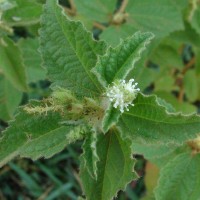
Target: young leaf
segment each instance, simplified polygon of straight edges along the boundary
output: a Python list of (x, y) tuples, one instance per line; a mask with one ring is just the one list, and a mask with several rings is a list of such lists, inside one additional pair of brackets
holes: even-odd
[(184, 115), (180, 113), (175, 114), (171, 114), (166, 111), (165, 107), (161, 106), (158, 102), (155, 96), (145, 96), (139, 93), (137, 97), (134, 101), (134, 106), (130, 108), (130, 112), (125, 112), (121, 117), (117, 126), (122, 133), (124, 137), (128, 137), (132, 140), (138, 140), (142, 142), (149, 143), (174, 143), (181, 144), (187, 140), (196, 138), (200, 130), (200, 117), (195, 114), (189, 115)]
[(105, 135), (99, 133), (97, 140), (97, 155), (99, 156), (99, 160), (97, 163), (98, 172), (97, 170), (97, 180), (93, 179), (89, 174), (86, 166), (84, 160), (84, 154), (81, 158), (81, 169), (80, 174), (85, 194), (88, 200), (93, 200), (95, 197), (95, 200), (110, 200), (116, 195), (118, 190), (121, 190), (125, 188), (126, 184), (137, 177), (135, 173), (132, 172), (135, 161), (131, 157), (130, 141), (122, 139), (119, 133), (115, 132), (109, 132)]
[(72, 21), (66, 17), (60, 6), (58, 6), (57, 1), (53, 0), (47, 0), (41, 20), (42, 27), (40, 31), (40, 36), (41, 46), (40, 50), (42, 54), (44, 61), (44, 65), (47, 69), (49, 78), (54, 82), (53, 85), (58, 86), (69, 89), (73, 92), (80, 96), (87, 96), (96, 95), (101, 92), (101, 87), (96, 78), (90, 71), (95, 65), (97, 60), (97, 55), (102, 55), (106, 46), (104, 42), (98, 42), (93, 40), (91, 33), (87, 32), (83, 25), (79, 22)]
[(196, 200), (200, 198), (200, 192), (199, 188), (200, 182), (200, 172), (199, 168), (200, 164), (200, 156), (199, 154), (195, 155), (192, 155), (191, 152), (189, 153), (184, 153), (179, 155), (165, 166), (161, 171), (160, 174), (160, 178), (158, 184), (158, 186), (155, 191), (155, 195), (157, 200), (162, 200), (166, 199), (175, 200), (179, 199), (184, 200)]
[(85, 141), (82, 148), (83, 148), (83, 152), (82, 156), (85, 163), (85, 168), (87, 168), (89, 173), (91, 177), (96, 179), (97, 177), (97, 162), (99, 161), (99, 157), (98, 157), (96, 148), (97, 138), (97, 134), (96, 132), (92, 132), (86, 136)]
[(4, 41), (0, 47), (0, 69), (2, 69), (4, 74), (6, 77), (13, 85), (15, 87), (19, 90), (26, 91), (27, 89), (27, 85), (25, 68), (22, 61), (21, 54), (20, 50), (19, 49), (14, 43), (12, 40), (6, 37), (4, 37), (3, 40)]
[(111, 48), (113, 47), (108, 48), (107, 52), (104, 56), (100, 56), (96, 65), (92, 71), (93, 71), (98, 78), (102, 85), (105, 87), (112, 83), (114, 80), (119, 79), (125, 79), (129, 72), (133, 69), (135, 62), (136, 62), (140, 59), (141, 55), (141, 53), (145, 50), (147, 43), (148, 45), (153, 38), (154, 37), (152, 33), (142, 33), (138, 32), (133, 35), (133, 36), (126, 39), (122, 41), (121, 42), (116, 48)]
[[(9, 127), (4, 132), (2, 138), (0, 138), (0, 167), (2, 166), (18, 155), (25, 157), (29, 157), (34, 160), (43, 157), (48, 158), (59, 152), (64, 149), (66, 145), (80, 138), (82, 139), (82, 131), (84, 130), (78, 128), (79, 132), (78, 138), (77, 135), (77, 127), (73, 126), (61, 126), (62, 118), (61, 114), (58, 112), (51, 112), (40, 114), (39, 113), (33, 114), (34, 113), (29, 114), (27, 110), (23, 107), (19, 109), (19, 113), (16, 117), (15, 121), (11, 122)], [(38, 102), (30, 102), (28, 109), (32, 109), (30, 107), (45, 106)]]

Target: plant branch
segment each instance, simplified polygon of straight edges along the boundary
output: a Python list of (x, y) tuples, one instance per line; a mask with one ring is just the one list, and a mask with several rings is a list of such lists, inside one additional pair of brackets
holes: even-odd
[(106, 29), (107, 28), (103, 25), (97, 22), (93, 22), (93, 25), (94, 27), (99, 29), (102, 30), (102, 31)]
[(72, 11), (76, 12), (76, 8), (75, 4), (73, 0), (69, 0), (70, 7)]
[(112, 21), (111, 19), (111, 24), (113, 24), (117, 25), (121, 24), (127, 19), (128, 15), (129, 14), (125, 13), (125, 10), (128, 4), (128, 1), (130, 0), (123, 0), (121, 5), (119, 9), (113, 16)]
[(181, 102), (183, 101), (184, 93), (184, 85), (183, 80), (184, 76), (189, 69), (194, 65), (195, 61), (195, 57), (194, 57), (186, 64), (181, 72), (181, 76), (179, 78), (178, 76), (177, 83), (180, 89), (178, 97), (178, 101)]
[(188, 141), (187, 143), (188, 145), (193, 151), (192, 150), (193, 154), (195, 154), (200, 153), (200, 137), (199, 135), (196, 139)]
[(188, 17), (188, 21), (191, 22), (194, 15), (198, 7), (198, 5), (197, 5), (199, 2), (199, 0), (190, 0), (189, 5), (190, 3), (190, 9)]
[(181, 74), (185, 75), (185, 74), (195, 63), (195, 57), (193, 57), (185, 66), (182, 71)]
[(128, 4), (128, 1), (130, 0), (123, 0), (121, 5), (118, 11), (116, 12), (120, 13), (124, 13), (126, 8)]
[(73, 0), (69, 0), (70, 8), (64, 6), (64, 9), (66, 13), (70, 16), (75, 16), (76, 14), (76, 8), (75, 4)]
[(183, 102), (184, 92), (184, 90), (183, 83), (180, 87), (179, 95), (178, 96), (178, 100), (179, 102)]
[(73, 10), (66, 7), (63, 7), (66, 13), (70, 16), (75, 16), (76, 14), (77, 13), (73, 11)]

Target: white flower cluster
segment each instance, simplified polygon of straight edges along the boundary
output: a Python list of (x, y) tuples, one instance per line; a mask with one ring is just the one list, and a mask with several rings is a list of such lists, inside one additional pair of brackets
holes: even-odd
[(113, 86), (108, 88), (106, 94), (107, 97), (109, 97), (109, 100), (114, 103), (113, 105), (116, 109), (118, 106), (122, 114), (124, 111), (125, 108), (128, 112), (129, 111), (128, 107), (129, 105), (134, 106), (134, 104), (132, 104), (133, 100), (135, 99), (137, 94), (140, 90), (141, 89), (137, 88), (136, 87), (138, 83), (134, 83), (133, 85), (134, 79), (130, 79), (128, 83), (125, 82), (125, 80), (120, 80), (116, 82), (113, 83)]

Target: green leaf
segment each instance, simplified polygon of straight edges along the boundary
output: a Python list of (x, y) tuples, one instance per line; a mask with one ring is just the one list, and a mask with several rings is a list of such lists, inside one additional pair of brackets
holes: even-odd
[(72, 21), (68, 19), (62, 10), (57, 4), (57, 1), (53, 0), (47, 0), (41, 20), (42, 27), (40, 31), (40, 36), (41, 46), (40, 50), (42, 54), (44, 61), (44, 65), (47, 69), (49, 78), (54, 82), (53, 85), (58, 86), (69, 89), (73, 92), (80, 96), (87, 96), (96, 95), (101, 92), (101, 87), (96, 78), (90, 71), (95, 65), (97, 61), (97, 55), (102, 55), (106, 46), (104, 42), (97, 42), (92, 38), (91, 33), (87, 32), (83, 25), (79, 22)]
[(2, 119), (5, 121), (9, 120), (9, 119), (13, 118), (13, 115), (17, 107), (20, 103), (22, 97), (22, 93), (13, 87), (13, 85), (2, 75), (0, 75), (0, 119)]
[(157, 0), (155, 4), (155, 0), (142, 0), (144, 1), (136, 0), (131, 0), (133, 1), (129, 1), (129, 3), (126, 9), (129, 15), (129, 18), (127, 19), (127, 23), (134, 28), (138, 30), (145, 31), (149, 31), (155, 34), (156, 38), (159, 38), (167, 36), (170, 33), (174, 31), (183, 29), (183, 26), (181, 10), (175, 6), (174, 7), (174, 3), (170, 0)]
[[(82, 134), (83, 130), (78, 127), (67, 125), (69, 126), (61, 126), (62, 118), (61, 114), (58, 112), (48, 112), (48, 114), (42, 113), (44, 114), (35, 113), (37, 114), (30, 114), (22, 107), (16, 117), (15, 121), (11, 122), (9, 127), (4, 132), (2, 138), (0, 138), (0, 166), (4, 165), (8, 162), (15, 157), (19, 155), (23, 157), (29, 157), (34, 160), (43, 157), (48, 158), (59, 152), (64, 149), (66, 145), (78, 139), (82, 138)], [(40, 106), (46, 106), (36, 101), (29, 104), (28, 108)], [(79, 132), (76, 131), (79, 130)]]
[(188, 0), (171, 0), (171, 1), (178, 9), (182, 10), (186, 8), (187, 8), (188, 4), (189, 4)]
[(134, 101), (134, 106), (130, 108), (130, 112), (125, 112), (121, 117), (117, 126), (120, 131), (124, 137), (128, 137), (132, 140), (139, 141), (145, 143), (170, 143), (181, 144), (187, 140), (196, 138), (200, 130), (200, 117), (195, 114), (188, 115), (184, 115), (180, 113), (175, 114), (171, 114), (166, 111), (165, 107), (161, 106), (158, 102), (155, 96), (145, 96), (139, 93), (137, 97)]
[(183, 64), (181, 56), (178, 51), (180, 47), (181, 46), (177, 47), (173, 44), (167, 45), (169, 44), (162, 43), (156, 48), (151, 57), (151, 61), (157, 64), (158, 64), (161, 69), (164, 68), (165, 70), (168, 69), (173, 69), (175, 68), (181, 70), (183, 68)]
[(0, 0), (0, 10), (1, 12), (4, 11), (11, 9), (16, 6), (16, 3), (12, 0), (7, 1), (9, 0)]
[(101, 0), (85, 1), (75, 0), (75, 5), (77, 9), (77, 14), (85, 17), (91, 20), (97, 21), (100, 22), (107, 22), (111, 21), (113, 12), (115, 11), (117, 2), (116, 0), (109, 1), (105, 0)]
[(143, 155), (146, 159), (151, 161), (167, 155), (174, 151), (177, 147), (176, 145), (172, 144), (166, 144), (168, 145), (162, 144), (145, 144), (133, 142), (132, 145), (132, 151), (136, 154), (138, 154)]
[(199, 57), (200, 53), (200, 48), (194, 48), (195, 58), (195, 70), (197, 75), (200, 76), (200, 55)]
[(174, 43), (180, 42), (178, 43), (185, 43), (183, 44), (187, 43), (191, 44), (195, 47), (198, 47), (199, 49), (200, 43), (200, 39), (199, 34), (190, 26), (192, 25), (187, 22), (185, 22), (185, 30), (181, 31), (177, 31), (173, 33), (170, 35), (170, 39), (172, 39)]
[(176, 199), (183, 200), (196, 200), (200, 198), (200, 192), (199, 188), (200, 182), (200, 172), (199, 168), (200, 164), (200, 156), (199, 154), (195, 155), (192, 155), (191, 152), (189, 153), (184, 153), (178, 156), (170, 162), (161, 170), (160, 174), (160, 178), (158, 184), (158, 186), (155, 191), (155, 195), (157, 200), (178, 200)]
[(4, 74), (6, 77), (12, 84), (15, 87), (19, 90), (26, 91), (27, 89), (27, 85), (25, 68), (22, 61), (21, 54), (20, 50), (19, 49), (12, 40), (6, 37), (2, 39), (4, 41), (2, 45), (0, 45), (0, 69), (2, 69)]
[(146, 58), (148, 57), (149, 53), (146, 51), (145, 55), (140, 60), (137, 64), (129, 74), (127, 77), (127, 79), (129, 79), (134, 78), (137, 83), (138, 83), (138, 87), (139, 87), (141, 91), (144, 91), (149, 85), (155, 81), (158, 73), (157, 71), (148, 67), (147, 66)]
[(12, 26), (22, 26), (29, 25), (37, 23), (39, 23), (40, 16), (42, 12), (42, 5), (38, 3), (35, 2), (35, 0), (15, 0), (16, 6), (15, 6), (11, 9), (8, 10), (3, 13), (2, 20)]
[(42, 67), (41, 64), (42, 64), (42, 60), (41, 56), (38, 51), (39, 46), (39, 42), (37, 38), (35, 39), (29, 38), (27, 39), (23, 39), (19, 41), (18, 45), (19, 47), (22, 52), (24, 62), (27, 72), (27, 76), (28, 82), (36, 82), (39, 80), (44, 80), (46, 76), (45, 77), (46, 72), (45, 71)]
[(193, 102), (197, 100), (198, 99), (199, 87), (198, 80), (200, 78), (196, 76), (196, 74), (195, 70), (189, 70), (185, 75), (183, 80), (185, 92), (186, 95), (188, 100), (191, 102)]
[(97, 138), (97, 134), (96, 132), (92, 132), (86, 136), (85, 141), (82, 147), (83, 151), (82, 157), (83, 159), (85, 168), (87, 168), (88, 172), (92, 178), (97, 178), (97, 162), (99, 161), (99, 157), (98, 157), (96, 148)]
[(175, 87), (176, 89), (175, 85), (175, 81), (173, 77), (167, 73), (168, 74), (162, 75), (160, 75), (157, 79), (154, 84), (155, 84), (155, 92), (158, 91), (165, 91), (170, 93)]
[(180, 112), (184, 114), (189, 114), (198, 112), (197, 111), (197, 107), (187, 102), (179, 102), (175, 96), (170, 93), (169, 93), (165, 91), (158, 91), (156, 92), (155, 93), (155, 94), (165, 100), (169, 103), (175, 108), (176, 112)]
[(169, 103), (167, 102), (163, 99), (159, 97), (157, 97), (157, 101), (160, 106), (164, 106), (167, 112), (171, 113), (175, 113), (176, 111), (173, 106)]
[(186, 0), (176, 0), (176, 2), (173, 0), (158, 0), (155, 4), (155, 0), (142, 0), (144, 1), (136, 0), (131, 0), (128, 4), (126, 9), (128, 16), (125, 23), (115, 26), (114, 25), (107, 27), (99, 37), (107, 42), (112, 45), (117, 45), (122, 37), (123, 39), (132, 34), (138, 31), (146, 31), (154, 33), (157, 41), (175, 31), (184, 29), (181, 10), (186, 6)]
[(152, 33), (142, 33), (138, 32), (133, 35), (133, 36), (128, 38), (125, 40), (121, 41), (121, 43), (115, 48), (110, 47), (104, 56), (100, 56), (96, 65), (93, 71), (96, 75), (103, 86), (105, 87), (112, 83), (114, 80), (121, 79), (125, 79), (129, 72), (133, 69), (134, 65), (140, 58), (142, 53), (153, 38), (154, 37)]
[(120, 135), (116, 132), (108, 132), (106, 135), (98, 134), (97, 143), (97, 155), (99, 156), (99, 160), (97, 164), (98, 171), (97, 172), (97, 180), (93, 179), (88, 173), (86, 166), (84, 165), (83, 158), (81, 158), (81, 169), (80, 174), (84, 191), (88, 200), (93, 200), (95, 196), (95, 200), (110, 200), (116, 195), (118, 190), (121, 190), (125, 188), (126, 184), (137, 177), (135, 173), (132, 172), (135, 161), (131, 157), (130, 140), (123, 140)]
[(177, 146), (177, 145), (173, 143), (169, 144), (162, 144), (164, 143), (158, 144), (148, 144), (133, 142), (132, 145), (132, 150), (135, 154), (139, 154), (144, 156), (144, 158), (151, 162), (155, 164), (160, 168), (164, 167), (164, 166), (178, 155), (184, 153), (188, 152), (190, 151), (190, 147), (189, 149), (188, 145)]
[[(139, 88), (142, 90), (144, 90), (153, 80), (155, 76), (155, 72), (145, 66), (144, 59), (144, 54), (138, 63), (136, 67), (134, 67), (132, 71), (128, 74), (127, 79), (129, 79), (134, 78), (139, 84)], [(118, 109), (112, 108), (114, 107), (110, 104), (112, 103), (106, 103), (109, 104), (106, 109), (106, 111), (102, 121), (102, 128), (104, 133), (105, 133), (113, 126), (117, 123), (121, 114), (121, 113)]]
[(121, 114), (120, 110), (119, 110), (115, 108), (114, 109), (112, 104), (111, 103), (105, 113), (105, 117), (104, 115), (102, 122), (102, 127), (105, 134), (112, 126), (113, 126), (117, 123)]
[(199, 21), (200, 17), (200, 6), (198, 6), (194, 13), (194, 14), (191, 20), (191, 26), (196, 30), (199, 35), (200, 33), (200, 19)]
[(128, 24), (126, 23), (124, 24), (123, 24), (119, 26), (110, 26), (103, 31), (100, 35), (100, 38), (104, 40), (109, 44), (113, 46), (117, 46), (119, 44), (120, 40), (126, 38), (131, 35), (132, 35), (138, 31), (139, 30), (135, 29)]

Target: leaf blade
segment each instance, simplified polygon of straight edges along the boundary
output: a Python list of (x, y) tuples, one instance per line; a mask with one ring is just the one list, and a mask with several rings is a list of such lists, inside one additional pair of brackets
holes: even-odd
[[(130, 15), (128, 22), (129, 26), (130, 26), (138, 30), (147, 31), (149, 31), (155, 34), (157, 39), (158, 38), (162, 38), (166, 36), (172, 32), (178, 30), (183, 30), (183, 23), (182, 16), (180, 8), (177, 8), (171, 0), (158, 0), (155, 5), (153, 0), (145, 0), (141, 1), (133, 0), (134, 1), (130, 1), (128, 5), (126, 10)], [(164, 27), (168, 27), (167, 29)]]
[(90, 200), (94, 198), (94, 195), (96, 200), (109, 200), (113, 198), (116, 194), (118, 190), (123, 190), (126, 184), (137, 177), (136, 173), (131, 173), (134, 165), (134, 161), (131, 157), (130, 140), (122, 140), (121, 136), (117, 133), (113, 132), (113, 133), (110, 132), (105, 135), (101, 134), (98, 135), (97, 148), (97, 153), (99, 157), (99, 161), (97, 164), (98, 168), (97, 175), (97, 180), (93, 179), (88, 175), (87, 170), (83, 164), (81, 159), (81, 170), (80, 174), (87, 199)]
[(111, 48), (113, 47), (108, 48), (107, 53), (103, 56), (99, 57), (97, 64), (92, 70), (95, 74), (103, 86), (105, 87), (112, 83), (115, 79), (125, 79), (129, 72), (133, 69), (135, 62), (136, 62), (140, 59), (141, 55), (141, 54), (145, 49), (146, 45), (150, 43), (154, 36), (153, 34), (148, 32), (144, 33), (136, 32), (133, 36), (128, 38), (125, 40), (121, 41), (121, 43), (115, 48)]
[(187, 140), (196, 138), (200, 130), (200, 117), (195, 114), (187, 115), (183, 115), (180, 113), (167, 113), (164, 107), (158, 104), (156, 96), (146, 96), (139, 93), (134, 102), (135, 106), (132, 107), (129, 112), (125, 112), (120, 119), (117, 125), (118, 129), (120, 130), (124, 137), (128, 137), (132, 140), (138, 140), (144, 143), (174, 143), (181, 144)]
[(68, 19), (56, 1), (52, 0), (48, 0), (44, 7), (44, 13), (42, 16), (41, 21), (42, 27), (40, 31), (40, 40), (41, 46), (40, 50), (42, 54), (45, 68), (48, 70), (48, 75), (50, 79), (54, 82), (53, 85), (61, 86), (61, 87), (69, 89), (73, 92), (80, 96), (91, 96), (87, 93), (93, 93), (91, 94), (96, 95), (101, 91), (101, 87), (96, 78), (90, 71), (92, 67), (96, 64), (97, 55), (102, 55), (106, 46), (105, 42), (97, 42), (92, 38), (91, 33), (87, 32), (83, 25), (79, 22), (72, 21)]
[(99, 158), (97, 154), (96, 144), (97, 142), (97, 134), (96, 132), (92, 132), (86, 136), (85, 141), (82, 147), (83, 151), (82, 157), (83, 157), (85, 164), (85, 166), (88, 170), (88, 172), (92, 178), (96, 179), (97, 177), (97, 163), (99, 160)]
[(34, 1), (20, 0), (15, 0), (16, 5), (12, 8), (4, 12), (2, 18), (5, 22), (12, 26), (29, 26), (32, 24), (40, 23), (39, 22), (40, 16), (42, 12), (42, 5)]
[[(61, 126), (62, 119), (62, 115), (58, 112), (48, 112), (48, 115), (42, 114), (30, 114), (22, 107), (16, 117), (15, 121), (11, 122), (9, 127), (3, 132), (3, 135), (0, 139), (0, 168), (4, 165), (9, 161), (15, 157), (19, 155), (23, 157), (28, 157), (34, 160), (43, 157), (49, 158), (50, 157), (64, 149), (66, 145), (77, 140), (83, 137), (82, 133), (78, 134), (76, 126)], [(29, 104), (29, 107), (46, 106), (40, 103), (41, 102), (33, 101)]]
[(100, 0), (88, 1), (89, 2), (83, 1), (75, 0), (75, 5), (77, 9), (79, 15), (83, 16), (90, 20), (102, 22), (106, 22), (111, 20), (112, 16), (113, 13), (116, 7), (116, 3), (117, 3), (115, 0), (113, 1)]
[(188, 199), (195, 200), (199, 198), (200, 194), (198, 186), (200, 181), (200, 171), (199, 169), (200, 157), (198, 154), (194, 156), (192, 156), (190, 151), (190, 153), (184, 153), (179, 155), (165, 166), (161, 171), (161, 175), (159, 179), (158, 186), (155, 191), (155, 193), (156, 199), (160, 200), (165, 199), (169, 199), (173, 200), (178, 199), (184, 200)]
[(6, 121), (13, 118), (13, 115), (18, 105), (20, 104), (22, 96), (22, 93), (15, 88), (13, 86), (8, 80), (7, 81), (3, 75), (0, 75), (0, 112), (0, 119), (2, 119)]
[(26, 91), (28, 87), (27, 84), (26, 72), (23, 63), (20, 50), (19, 49), (12, 40), (6, 37), (3, 38), (4, 43), (1, 45), (0, 52), (0, 56), (1, 58), (0, 63), (0, 67), (3, 71), (3, 72), (6, 77), (13, 85), (15, 87), (19, 90), (24, 91)]
[(23, 56), (23, 61), (27, 71), (27, 78), (29, 83), (32, 82), (36, 82), (40, 80), (44, 80), (46, 77), (46, 73), (44, 69), (41, 65), (42, 64), (42, 60), (41, 56), (38, 51), (39, 46), (39, 42), (37, 38), (33, 39), (31, 38), (27, 38), (29, 39), (21, 39), (18, 44)]

